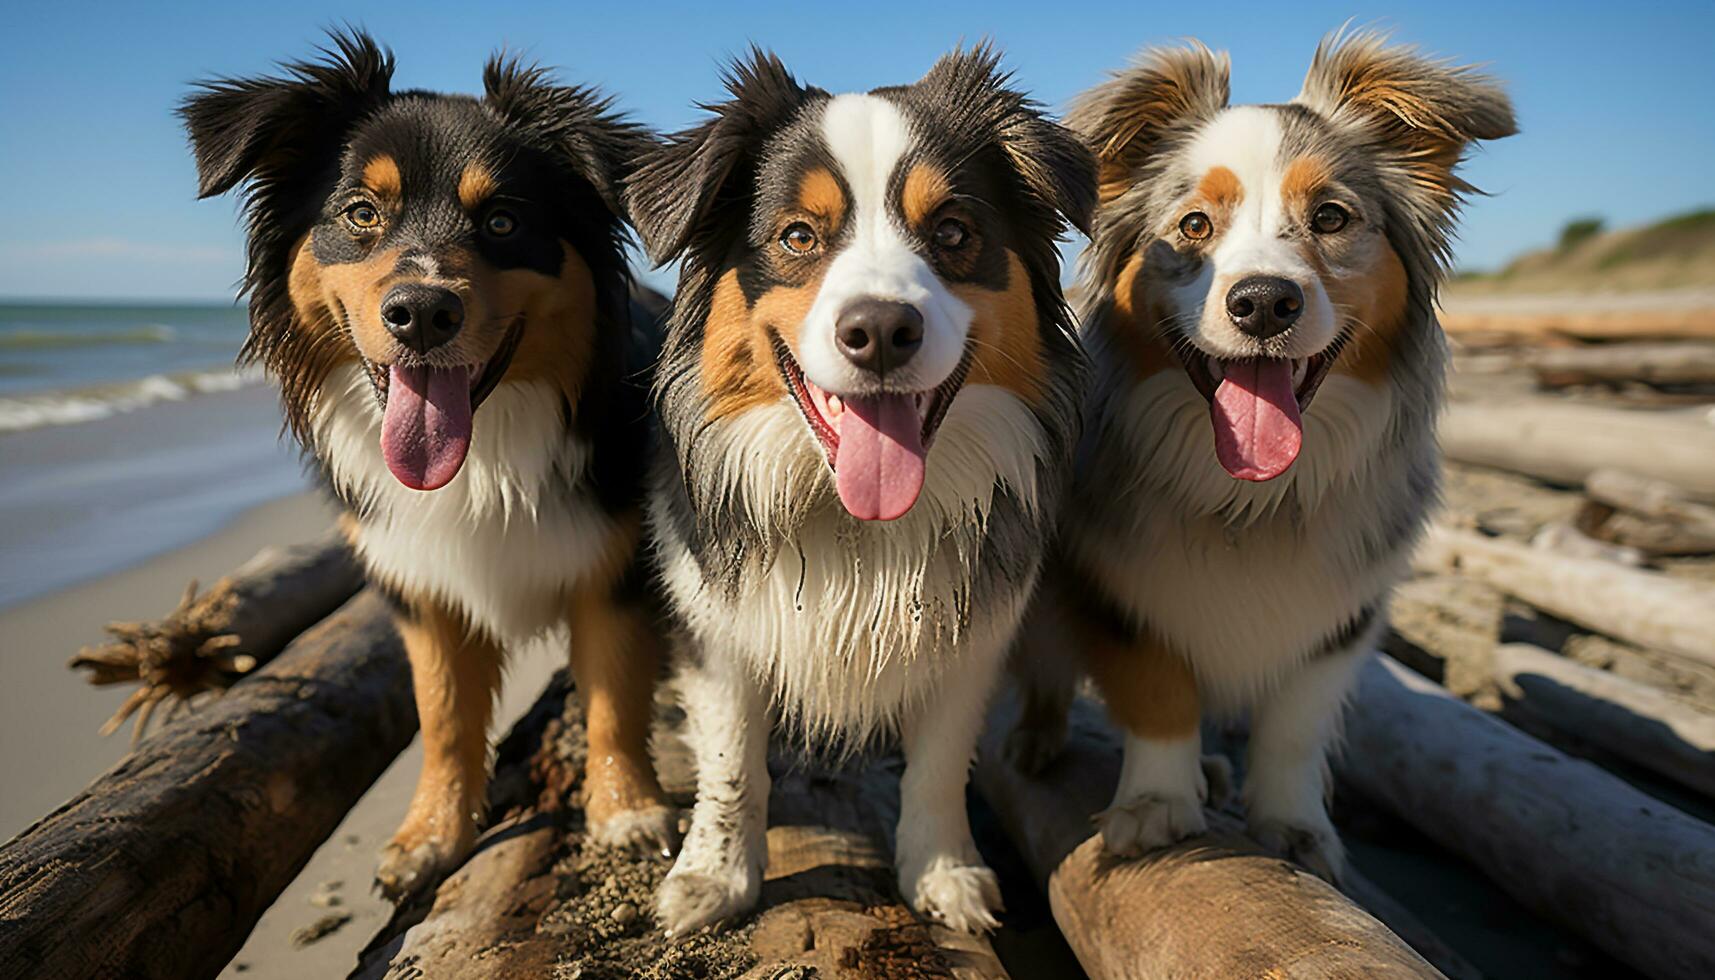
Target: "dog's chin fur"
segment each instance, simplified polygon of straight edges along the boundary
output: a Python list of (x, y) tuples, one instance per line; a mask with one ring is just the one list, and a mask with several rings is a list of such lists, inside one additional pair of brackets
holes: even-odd
[(382, 415), (369, 381), (355, 362), (336, 369), (321, 389), (312, 409), (313, 451), (337, 494), (352, 507), (351, 539), (372, 575), (397, 594), (425, 597), (467, 616), (472, 624), (507, 645), (533, 638), (563, 618), (565, 593), (594, 567), (615, 525), (583, 481), (591, 450), (566, 424), (561, 393), (551, 382), (501, 382), (475, 415), (471, 445), (461, 471), (447, 486), (429, 493), (406, 488), (388, 471), (380, 450)]
[(931, 451), (923, 493), (905, 517), (884, 523), (858, 521), (843, 512), (824, 453), (808, 431), (796, 408), (785, 402), (752, 409), (703, 433), (689, 491), (695, 502), (734, 502), (768, 548), (747, 554), (730, 587), (707, 579), (660, 497), (652, 513), (667, 589), (700, 643), (742, 660), (771, 693), (780, 715), (813, 744), (859, 748), (927, 698), (950, 673), (987, 670), (968, 658), (996, 654), (1010, 636), (1036, 576), (1035, 566), (1017, 568), (1010, 589), (978, 589), (998, 497), (1006, 497), (1029, 524), (1039, 519), (1042, 470), (1048, 463), (1048, 444), (1039, 419), (1017, 396), (996, 386), (965, 387), (953, 403)]

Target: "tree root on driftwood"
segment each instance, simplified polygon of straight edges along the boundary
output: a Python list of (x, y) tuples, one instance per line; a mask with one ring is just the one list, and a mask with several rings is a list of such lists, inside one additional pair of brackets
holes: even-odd
[(177, 608), (160, 620), (110, 623), (105, 629), (114, 639), (102, 645), (81, 650), (67, 666), (88, 671), (87, 680), (96, 686), (139, 685), (101, 729), (104, 736), (116, 731), (128, 718), (134, 717), (133, 742), (141, 738), (158, 706), (167, 701), (166, 720), (204, 695), (218, 694), (278, 654), (292, 639), (350, 598), (362, 585), (363, 573), (341, 538), (333, 531), (319, 540), (282, 549), (267, 548), (199, 596), (195, 580), (189, 584)]

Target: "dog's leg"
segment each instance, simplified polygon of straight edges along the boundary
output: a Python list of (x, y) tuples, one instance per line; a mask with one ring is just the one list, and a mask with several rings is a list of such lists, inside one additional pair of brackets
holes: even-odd
[(398, 625), (412, 668), (414, 689), (425, 757), (417, 787), (403, 823), (383, 851), (375, 883), (388, 898), (398, 901), (433, 885), (467, 855), (474, 842), (476, 822), (484, 804), (487, 775), (487, 730), (502, 669), (502, 654), (498, 644), (473, 632), (457, 615), (433, 603), (421, 603), (399, 614)]
[(917, 912), (963, 932), (986, 932), (999, 927), (995, 914), (1003, 909), (997, 877), (982, 861), (970, 833), (965, 790), (991, 687), (978, 679), (979, 671), (974, 667), (955, 683), (942, 682), (935, 695), (925, 700), (903, 720), (901, 736), (906, 765), (901, 782), (901, 810), (897, 831), (896, 862), (900, 892)]
[(1124, 758), (1112, 805), (1096, 817), (1107, 850), (1117, 855), (1134, 856), (1204, 832), (1207, 826), (1202, 807), (1209, 790), (1201, 759), (1200, 706), (1195, 677), (1184, 659), (1153, 638), (1141, 637), (1129, 643), (1091, 642), (1085, 649), (1091, 675), (1102, 692), (1111, 716), (1125, 731)]
[(656, 911), (659, 924), (670, 936), (681, 936), (745, 912), (757, 902), (767, 857), (766, 842), (767, 801), (771, 784), (766, 762), (770, 728), (764, 693), (740, 663), (714, 652), (705, 652), (703, 662), (684, 668), (678, 682), (686, 713), (686, 740), (694, 754), (697, 776), (697, 797), (688, 834), (676, 862), (657, 892)]
[(1008, 762), (1026, 774), (1043, 772), (1061, 752), (1066, 742), (1069, 710), (1075, 694), (1081, 666), (1069, 642), (1057, 594), (1045, 582), (1024, 619), (1009, 660), (1009, 670), (1018, 688), (1021, 708), (1019, 720), (1006, 739), (1004, 749)]
[(584, 778), (584, 804), (590, 838), (598, 844), (670, 853), (677, 838), (677, 819), (657, 780), (648, 749), (660, 640), (640, 603), (630, 602), (607, 584), (586, 583), (573, 591), (569, 600), (570, 662), (585, 715), (588, 749)]
[(1259, 842), (1330, 881), (1337, 881), (1344, 869), (1345, 851), (1326, 812), (1327, 771), (1325, 751), (1337, 732), (1343, 702), (1368, 651), (1371, 638), (1366, 634), (1361, 643), (1316, 657), (1287, 677), (1253, 712), (1249, 764), (1244, 790), (1250, 832)]

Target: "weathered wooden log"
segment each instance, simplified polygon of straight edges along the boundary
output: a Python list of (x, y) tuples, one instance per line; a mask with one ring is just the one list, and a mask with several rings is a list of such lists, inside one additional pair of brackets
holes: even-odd
[(1589, 667), (1527, 644), (1508, 644), (1498, 647), (1494, 661), (1506, 716), (1522, 715), (1702, 793), (1715, 797), (1715, 715), (1650, 686)]
[(1703, 307), (1624, 309), (1603, 309), (1586, 312), (1571, 310), (1513, 311), (1502, 308), (1483, 309), (1481, 304), (1450, 301), (1449, 308), (1439, 317), (1444, 329), (1462, 340), (1487, 337), (1511, 343), (1565, 338), (1592, 341), (1706, 340), (1715, 335), (1715, 309)]
[(1615, 468), (1676, 485), (1695, 500), (1715, 501), (1715, 426), (1698, 412), (1627, 410), (1569, 403), (1545, 397), (1504, 403), (1451, 403), (1438, 428), (1442, 448), (1448, 459), (1506, 470), (1571, 487), (1581, 485), (1595, 470)]
[(105, 628), (114, 639), (98, 647), (86, 647), (69, 661), (70, 668), (88, 670), (87, 680), (93, 685), (138, 684), (137, 689), (102, 728), (108, 735), (135, 713), (134, 740), (141, 737), (156, 706), (174, 697), (169, 714), (203, 693), (218, 693), (277, 654), (294, 638), (346, 601), (363, 585), (363, 572), (337, 531), (317, 540), (284, 548), (266, 548), (199, 596), (195, 580), (190, 583), (178, 608), (161, 620), (111, 623)]
[(1346, 720), (1346, 748), (1337, 772), (1348, 784), (1468, 861), (1522, 903), (1583, 936), (1612, 955), (1653, 977), (1708, 978), (1715, 970), (1715, 829), (1638, 791), (1590, 763), (1576, 760), (1464, 703), (1390, 659), (1383, 657), (1365, 667)]
[(1549, 388), (1593, 384), (1645, 383), (1655, 385), (1686, 385), (1715, 384), (1715, 342), (1682, 342), (1678, 343), (1629, 343), (1530, 349), (1522, 353), (1522, 360), (1536, 376), (1538, 384)]
[(1569, 557), (1599, 561), (1632, 568), (1645, 567), (1647, 558), (1640, 549), (1607, 541), (1591, 536), (1572, 524), (1564, 522), (1551, 522), (1540, 527), (1529, 543), (1537, 549)]
[[(585, 850), (578, 813), (560, 808), (574, 793), (584, 751), (579, 704), (562, 674), (502, 746), (494, 783), (499, 823), (483, 835), (473, 856), (439, 888), (426, 915), (402, 915), (371, 943), (353, 977), (362, 980), (432, 976), (438, 980), (559, 974), (610, 977), (653, 971), (651, 975), (766, 980), (779, 976), (934, 977), (988, 980), (1007, 976), (987, 941), (921, 922), (898, 900), (889, 851), (898, 805), (898, 759), (887, 756), (831, 773), (782, 756), (772, 761), (768, 870), (756, 915), (725, 929), (668, 941), (650, 922), (650, 899), (669, 865), (657, 857)], [(689, 758), (674, 723), (658, 724), (654, 738), (663, 785), (682, 803), (690, 799), (693, 784)]]
[(1439, 526), (1432, 528), (1413, 559), (1417, 570), (1429, 572), (1455, 571), (1488, 584), (1539, 609), (1579, 625), (1640, 646), (1715, 665), (1715, 587), (1601, 561), (1554, 554), (1516, 543)]
[(1211, 834), (1133, 861), (1108, 855), (1091, 831), (1090, 816), (1106, 806), (1119, 770), (1119, 747), (1093, 706), (1081, 700), (1074, 708), (1066, 750), (1043, 776), (1028, 777), (1005, 761), (1003, 743), (1017, 716), (1016, 700), (1004, 698), (992, 713), (974, 774), (977, 788), (1000, 815), (1008, 833), (1049, 895), (1055, 919), (1092, 980), (1131, 978), (1269, 976), (1290, 977), (1431, 977), (1441, 975), (1393, 932), (1319, 878), (1261, 850), (1225, 814), (1211, 814)]
[(1578, 527), (1589, 535), (1659, 555), (1699, 554), (1715, 552), (1715, 508), (1693, 501), (1682, 490), (1664, 481), (1650, 480), (1619, 470), (1596, 470), (1586, 479), (1585, 492), (1590, 499), (1578, 517)]
[(45, 980), (214, 977), (228, 963), (255, 923), (369, 786), (408, 743), (416, 726), (409, 671), (384, 598), (367, 591), (292, 642), (282, 654), (204, 710), (166, 726), (78, 796), (0, 848), (0, 976)]

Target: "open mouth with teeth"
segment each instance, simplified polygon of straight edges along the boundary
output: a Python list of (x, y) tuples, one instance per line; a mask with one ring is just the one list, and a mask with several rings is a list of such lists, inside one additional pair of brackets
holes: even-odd
[(364, 368), (383, 410), (381, 449), (389, 470), (403, 485), (416, 490), (438, 490), (458, 475), (470, 447), (473, 412), (495, 388), (508, 367), (521, 339), (524, 324), (520, 321), (511, 327), (496, 351), (483, 365), (443, 367), (417, 363), (379, 364), (363, 359)]
[(1279, 477), (1295, 462), (1302, 445), (1302, 417), (1339, 353), (1340, 340), (1318, 354), (1296, 359), (1268, 358), (1219, 359), (1194, 348), (1175, 347), (1191, 381), (1209, 403), (1218, 461), (1233, 478), (1261, 483)]
[(925, 477), (927, 452), (969, 370), (970, 352), (948, 378), (931, 390), (839, 396), (815, 385), (804, 374), (782, 339), (772, 336), (777, 365), (803, 417), (820, 444), (835, 475), (838, 496), (850, 515), (862, 520), (895, 520), (908, 512), (919, 497)]

